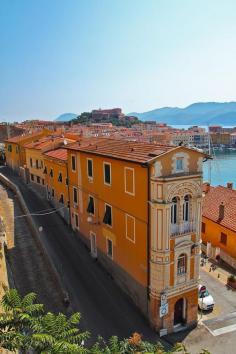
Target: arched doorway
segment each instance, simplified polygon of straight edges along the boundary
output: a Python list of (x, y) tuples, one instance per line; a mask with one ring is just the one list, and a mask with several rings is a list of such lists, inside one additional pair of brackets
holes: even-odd
[(185, 318), (184, 313), (184, 300), (185, 299), (181, 298), (175, 303), (174, 312), (174, 325), (184, 324), (183, 323)]

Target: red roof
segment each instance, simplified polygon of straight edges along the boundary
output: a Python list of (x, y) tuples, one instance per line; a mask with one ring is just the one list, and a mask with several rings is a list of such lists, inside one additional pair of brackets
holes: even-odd
[[(226, 187), (221, 186), (213, 187), (211, 186), (209, 190), (203, 199), (203, 216), (219, 224), (236, 232), (236, 190), (232, 190)], [(219, 218), (219, 209), (222, 202), (224, 205), (224, 217), (221, 221)]]
[[(42, 138), (37, 141), (25, 144), (24, 147), (30, 149), (42, 150), (51, 149), (53, 148), (53, 144), (56, 143), (58, 144), (59, 143), (63, 144), (65, 140), (67, 143), (71, 143), (75, 141), (73, 140), (64, 138), (66, 137), (58, 136), (48, 136)], [(59, 147), (57, 146), (56, 146), (54, 147)]]
[(116, 139), (105, 138), (99, 137), (101, 138), (82, 138), (79, 142), (73, 143), (68, 146), (68, 149), (84, 152), (100, 155), (106, 156), (119, 159), (132, 161), (134, 162), (145, 163), (162, 154), (176, 147), (166, 145), (162, 145), (143, 143), (132, 141), (127, 141)]
[(18, 143), (27, 139), (28, 139), (32, 138), (33, 139), (40, 135), (41, 133), (42, 135), (42, 131), (38, 132), (36, 132), (36, 133), (20, 135), (13, 137), (10, 138), (5, 140), (5, 142), (10, 143)]
[(47, 157), (55, 158), (56, 159), (60, 160), (67, 161), (67, 154), (68, 156), (67, 151), (68, 153), (67, 149), (61, 148), (58, 149), (49, 151), (43, 154)]

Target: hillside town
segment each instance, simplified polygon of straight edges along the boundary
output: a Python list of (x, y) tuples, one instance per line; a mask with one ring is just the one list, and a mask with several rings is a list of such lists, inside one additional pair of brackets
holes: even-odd
[[(233, 223), (235, 191), (230, 181), (224, 186), (215, 187), (203, 181), (203, 164), (213, 159), (208, 150), (210, 140), (213, 148), (235, 148), (236, 128), (226, 128), (211, 125), (208, 130), (195, 126), (185, 129), (178, 129), (159, 122), (137, 122), (135, 117), (130, 118), (134, 124), (130, 127), (114, 124), (114, 120), (128, 122), (121, 109), (92, 111), (87, 117), (90, 121), (79, 123), (81, 116), (69, 122), (35, 120), (1, 125), (2, 148), (0, 182), (3, 189), (7, 188), (17, 195), (19, 207), (10, 194), (3, 197), (2, 201), (12, 204), (7, 213), (3, 211), (4, 239), (9, 264), (17, 289), (36, 291), (42, 298), (42, 286), (47, 286), (47, 279), (42, 278), (43, 285), (31, 286), (28, 276), (20, 281), (16, 266), (20, 256), (25, 268), (39, 246), (43, 249), (44, 259), (57, 282), (53, 286), (59, 287), (62, 301), (66, 307), (72, 302), (77, 307), (76, 281), (68, 283), (70, 275), (77, 269), (76, 258), (85, 251), (90, 259), (79, 261), (78, 267), (85, 267), (95, 260), (94, 274), (102, 267), (119, 289), (135, 307), (137, 312), (147, 320), (147, 324), (134, 320), (133, 326), (127, 326), (121, 334), (126, 336), (134, 330), (144, 333), (153, 341), (156, 332), (165, 347), (170, 340), (173, 345), (182, 337), (178, 334), (191, 329), (194, 337), (196, 325), (204, 320), (214, 322), (215, 309), (219, 306), (213, 299), (220, 295), (214, 290), (218, 282), (230, 290), (222, 301), (229, 302), (236, 284), (236, 255), (234, 251), (234, 228)], [(26, 247), (31, 237), (38, 239), (30, 254), (26, 251), (22, 255), (19, 222), (22, 211), (27, 215), (25, 227), (31, 236), (23, 242)], [(99, 326), (99, 334), (104, 334), (103, 326), (110, 323), (105, 316)], [(44, 300), (45, 306), (58, 308), (58, 300), (53, 304)], [(82, 306), (82, 316), (89, 316), (90, 311)], [(71, 259), (60, 258), (64, 248)], [(87, 284), (86, 297), (91, 295), (92, 289)], [(70, 245), (69, 239), (82, 243)], [(132, 319), (134, 309), (127, 310)], [(54, 230), (47, 229), (54, 222)], [(117, 332), (119, 327), (110, 326)], [(15, 217), (16, 208), (21, 209)], [(62, 238), (57, 246), (57, 237)], [(231, 324), (234, 317), (228, 317)], [(110, 301), (105, 293), (105, 301)], [(221, 319), (225, 323), (224, 312)], [(98, 304), (96, 300), (91, 309)], [(211, 270), (214, 277), (208, 275)], [(199, 277), (204, 284), (199, 284)]]

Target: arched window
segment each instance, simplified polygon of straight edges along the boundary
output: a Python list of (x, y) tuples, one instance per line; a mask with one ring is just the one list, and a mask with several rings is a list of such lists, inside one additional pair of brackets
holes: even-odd
[(190, 196), (188, 195), (187, 194), (184, 198), (183, 211), (183, 221), (189, 221), (190, 217)]
[(177, 197), (175, 197), (172, 199), (171, 214), (171, 224), (176, 224), (177, 222), (177, 204), (178, 202)]
[(186, 273), (187, 269), (187, 258), (186, 254), (182, 254), (178, 257), (177, 266), (177, 275), (182, 275)]

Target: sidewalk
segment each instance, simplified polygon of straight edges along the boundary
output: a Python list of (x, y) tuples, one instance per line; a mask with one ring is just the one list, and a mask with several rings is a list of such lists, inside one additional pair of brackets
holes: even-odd
[[(229, 276), (234, 274), (231, 269), (227, 269), (227, 265), (223, 265), (223, 267), (220, 263), (218, 264), (209, 259), (208, 259), (202, 267), (201, 265), (201, 269), (209, 273), (212, 277), (216, 279), (220, 282), (225, 285), (227, 284), (227, 280)], [(215, 265), (216, 267), (216, 269), (214, 271), (211, 267)]]

